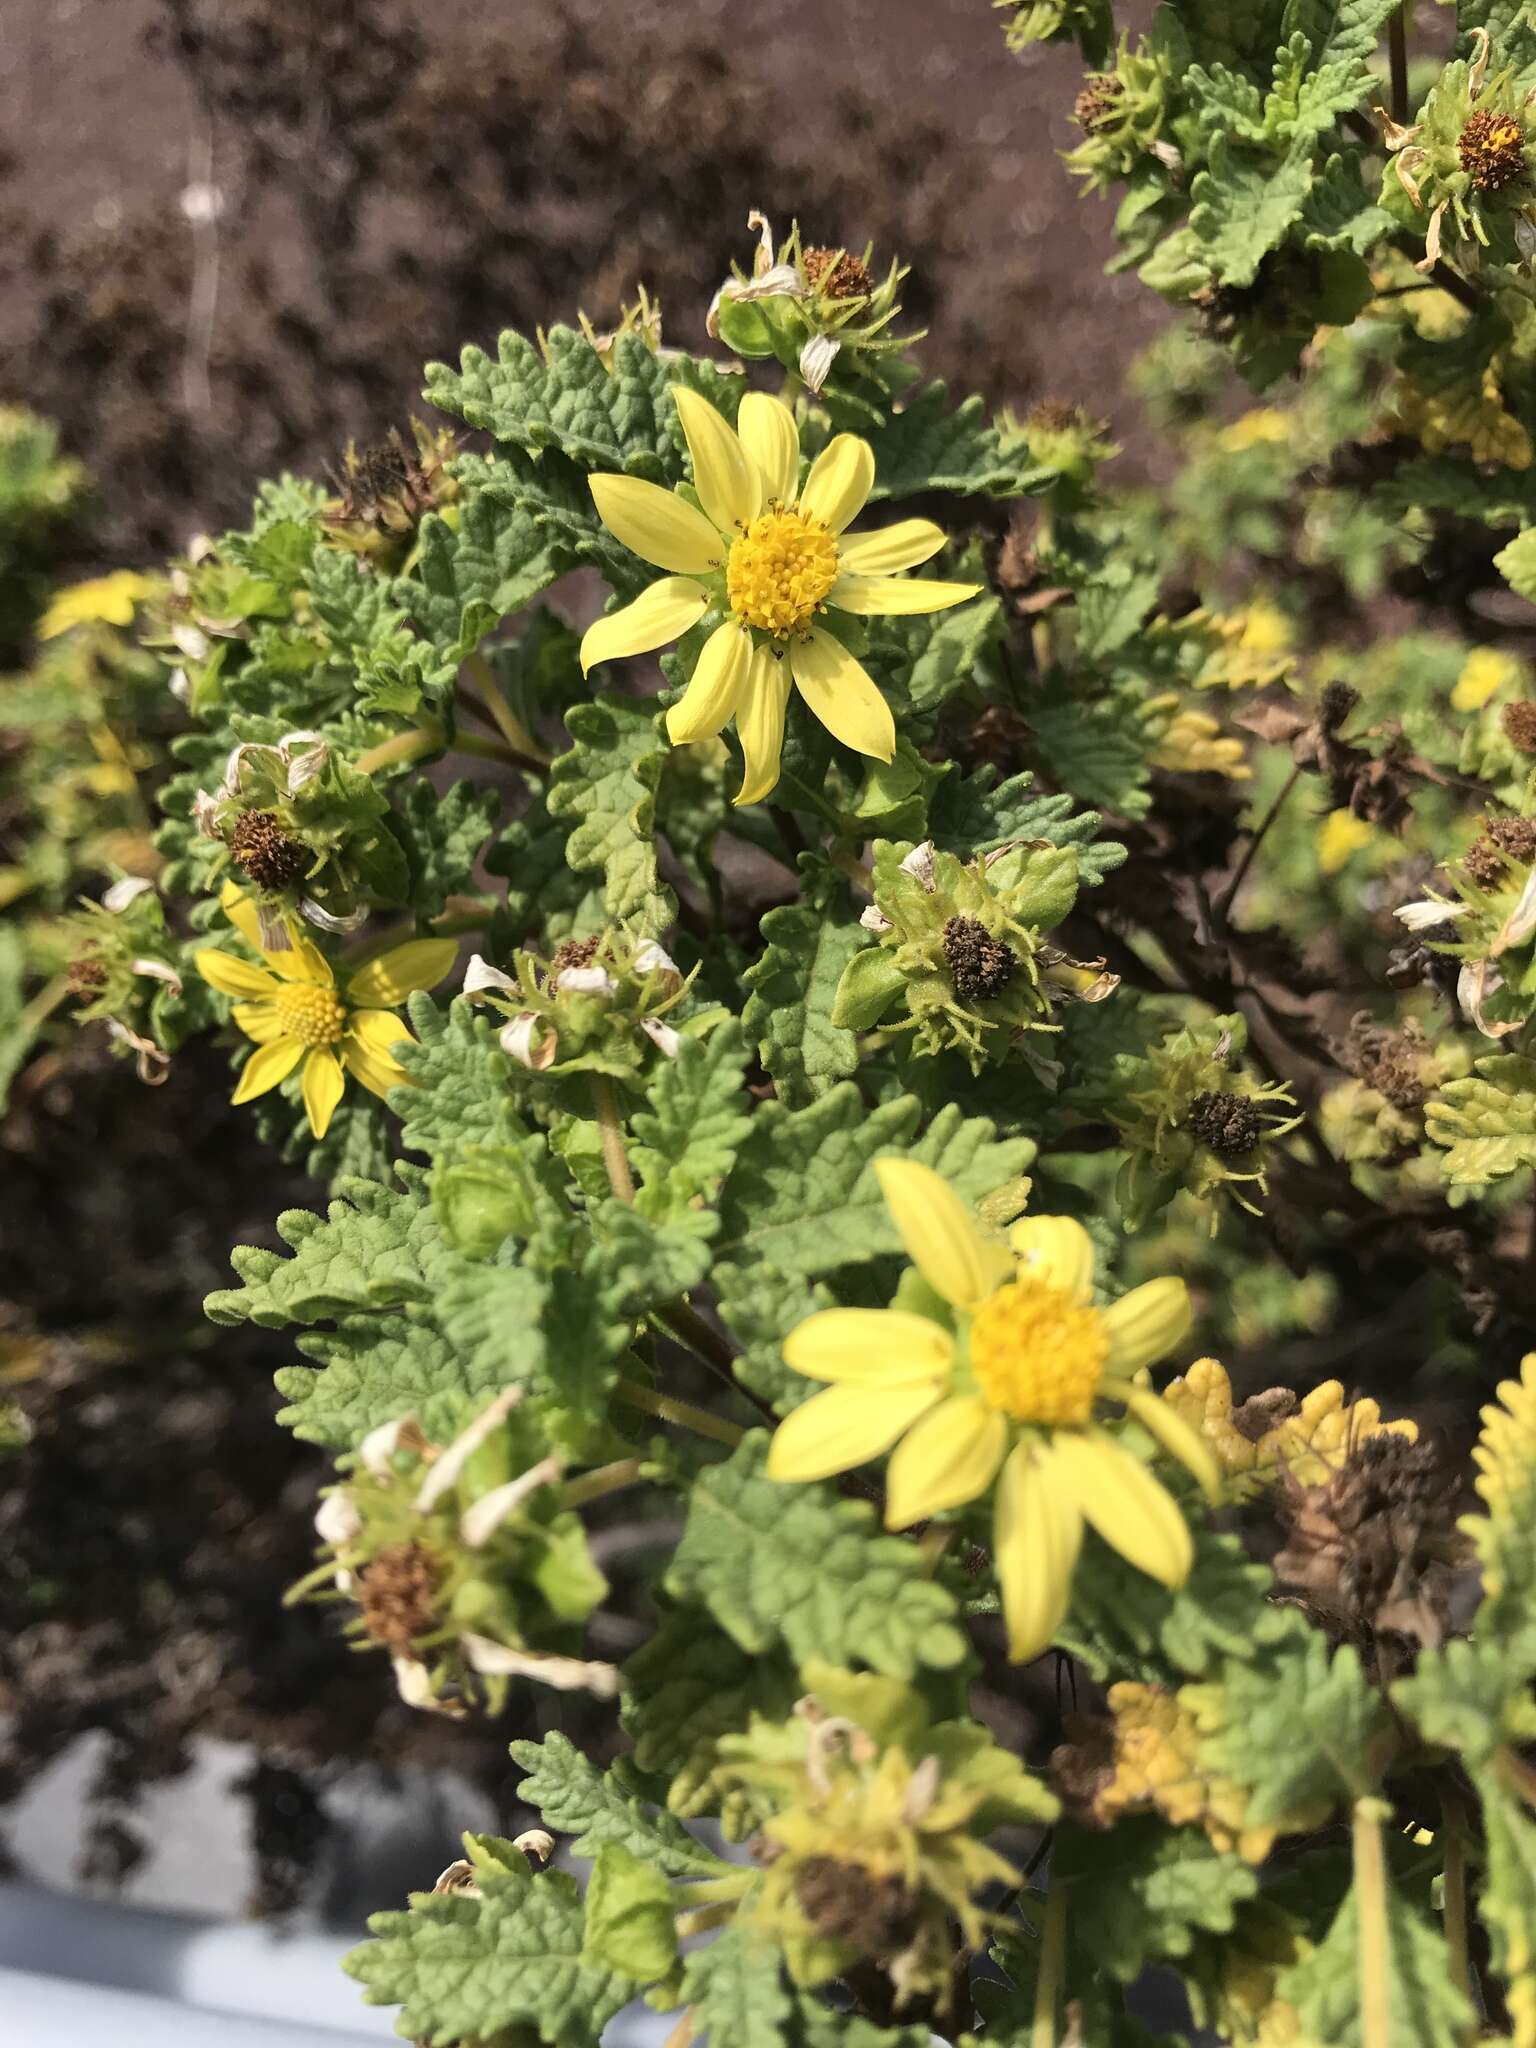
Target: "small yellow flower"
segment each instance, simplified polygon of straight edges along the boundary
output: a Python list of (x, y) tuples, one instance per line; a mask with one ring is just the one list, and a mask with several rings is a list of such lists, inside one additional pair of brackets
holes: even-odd
[(1321, 872), (1330, 875), (1340, 872), (1355, 854), (1371, 844), (1378, 836), (1376, 828), (1345, 807), (1332, 810), (1320, 826), (1317, 836), (1317, 858)]
[(1153, 765), (1171, 772), (1204, 772), (1220, 774), (1234, 781), (1250, 780), (1252, 772), (1245, 761), (1243, 743), (1235, 737), (1222, 735), (1219, 723), (1206, 714), (1185, 708), (1176, 712), (1158, 740), (1152, 759)]
[(1210, 1445), (1223, 1471), (1226, 1498), (1243, 1499), (1287, 1470), (1300, 1486), (1323, 1484), (1344, 1462), (1352, 1449), (1371, 1437), (1395, 1435), (1416, 1443), (1419, 1430), (1410, 1418), (1383, 1423), (1379, 1404), (1368, 1396), (1349, 1403), (1338, 1380), (1323, 1381), (1299, 1402), (1275, 1413), (1268, 1426), (1256, 1431), (1238, 1427), (1229, 1375), (1217, 1360), (1199, 1359), (1164, 1388), (1163, 1399)]
[(793, 412), (779, 400), (754, 391), (743, 396), (735, 429), (700, 394), (676, 385), (671, 392), (690, 449), (698, 504), (641, 479), (603, 472), (589, 478), (601, 522), (628, 548), (666, 573), (637, 600), (590, 626), (580, 646), (584, 674), (599, 662), (655, 650), (679, 638), (712, 610), (726, 614), (706, 641), (683, 698), (667, 712), (668, 733), (675, 744), (715, 737), (734, 717), (746, 762), (738, 803), (758, 801), (777, 783), (790, 681), (820, 722), (848, 747), (887, 762), (894, 756), (895, 732), (891, 710), (861, 663), (816, 619), (829, 608), (863, 616), (920, 614), (946, 609), (977, 595), (981, 586), (898, 575), (932, 557), (945, 542), (944, 530), (929, 520), (909, 519), (857, 537), (844, 531), (865, 505), (874, 482), (875, 460), (868, 442), (847, 432), (835, 435), (800, 482), (799, 435)]
[(274, 1089), (303, 1061), (302, 1096), (314, 1137), (323, 1138), (344, 1090), (344, 1069), (378, 1097), (411, 1079), (393, 1058), (393, 1047), (413, 1036), (393, 1011), (413, 991), (433, 987), (449, 971), (457, 953), (456, 943), (445, 939), (410, 940), (365, 963), (339, 990), (331, 965), (309, 940), (297, 936), (288, 951), (263, 951), (255, 908), (236, 890), (225, 891), (225, 914), (267, 963), (262, 967), (218, 948), (198, 952), (195, 963), (204, 981), (234, 999), (233, 1021), (257, 1046), (242, 1071), (231, 1101), (241, 1104)]
[(136, 607), (158, 587), (154, 580), (134, 572), (122, 570), (58, 590), (37, 626), (37, 637), (42, 640), (52, 639), (78, 625), (99, 622), (125, 629), (132, 623)]
[(1217, 436), (1218, 444), (1224, 453), (1240, 453), (1258, 445), (1287, 443), (1295, 436), (1295, 421), (1275, 408), (1250, 409), (1222, 429)]
[(1525, 666), (1513, 656), (1495, 649), (1484, 647), (1473, 649), (1468, 655), (1451, 693), (1450, 706), (1459, 711), (1481, 710), (1501, 690), (1509, 689), (1516, 695), (1523, 695), (1525, 686)]
[(1114, 1399), (1193, 1472), (1214, 1499), (1220, 1489), (1217, 1463), (1196, 1433), (1155, 1394), (1129, 1376), (1165, 1355), (1189, 1327), (1190, 1309), (1184, 1282), (1170, 1278), (1149, 1281), (1103, 1311), (1092, 1305), (1093, 1251), (1087, 1232), (1071, 1218), (1037, 1217), (1014, 1224), (1005, 1242), (982, 1231), (947, 1182), (917, 1163), (884, 1158), (874, 1168), (905, 1248), (929, 1288), (955, 1311), (952, 1328), (907, 1310), (834, 1309), (815, 1314), (790, 1333), (783, 1355), (793, 1369), (830, 1386), (790, 1414), (774, 1433), (767, 1474), (785, 1483), (826, 1478), (894, 1450), (886, 1475), (888, 1528), (898, 1529), (980, 1498), (996, 1480), (994, 1553), (1013, 1660), (1026, 1661), (1048, 1646), (1064, 1614), (1085, 1521), (1133, 1565), (1172, 1589), (1186, 1578), (1193, 1553), (1180, 1507), (1142, 1462), (1092, 1419), (1096, 1400)]

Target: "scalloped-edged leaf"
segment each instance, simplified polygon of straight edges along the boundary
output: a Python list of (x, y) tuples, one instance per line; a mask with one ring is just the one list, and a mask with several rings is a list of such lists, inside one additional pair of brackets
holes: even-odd
[(1451, 1186), (1481, 1188), (1523, 1167), (1536, 1165), (1536, 1061), (1518, 1054), (1502, 1054), (1476, 1061), (1473, 1076), (1448, 1082), (1425, 1105), (1425, 1128), (1431, 1141), (1446, 1150), (1441, 1165)]
[(778, 1949), (746, 1928), (732, 1925), (707, 1947), (688, 1957), (685, 1965), (682, 1998), (693, 2010), (698, 2031), (723, 2048), (782, 2048), (791, 2011), (791, 1997), (782, 1975)]
[(698, 1609), (664, 1612), (657, 1631), (624, 1665), (623, 1723), (633, 1742), (635, 1762), (642, 1771), (667, 1777), (669, 1809), (684, 1818), (715, 1810), (712, 1782), (721, 1735), (744, 1732), (754, 1711), (767, 1720), (786, 1718), (803, 1689), (796, 1670), (786, 1653), (754, 1654), (745, 1650)]
[(400, 600), (424, 634), (445, 654), (458, 659), (472, 651), (501, 620), (521, 609), (574, 563), (573, 551), (546, 525), (541, 525), (528, 507), (483, 490), (466, 494), (453, 521), (432, 513), (422, 520), (416, 573), (396, 584)]
[(630, 1161), (641, 1182), (636, 1207), (648, 1219), (661, 1222), (699, 1216), (702, 1206), (711, 1203), (750, 1128), (750, 1108), (744, 1085), (745, 1054), (740, 1023), (733, 1018), (722, 1024), (703, 1042), (684, 1038), (674, 1060), (658, 1064), (647, 1088), (647, 1108), (634, 1113), (629, 1122), (635, 1141)]
[(1230, 1934), (1239, 1905), (1258, 1895), (1258, 1873), (1235, 1854), (1218, 1852), (1197, 1828), (1172, 1828), (1151, 1816), (1128, 1816), (1105, 1833), (1069, 1826), (1059, 1830), (1052, 1867), (1052, 1881), (1073, 1883), (1076, 1895), (1092, 1902), (1083, 1927), (1069, 1938), (1090, 1969), (1102, 1968), (1123, 1983), (1132, 1982), (1147, 1966), (1188, 1955), (1196, 1933)]
[(950, 1669), (965, 1656), (966, 1642), (951, 1594), (926, 1576), (921, 1555), (912, 1543), (880, 1533), (873, 1508), (824, 1485), (786, 1486), (765, 1477), (768, 1433), (754, 1430), (726, 1461), (701, 1469), (692, 1485), (684, 1533), (664, 1581), (673, 1598), (701, 1601), (743, 1649), (761, 1653), (782, 1642), (799, 1662), (814, 1658), (862, 1664), (904, 1678), (924, 1665)]
[(526, 1132), (514, 1110), (506, 1086), (511, 1064), (497, 1044), (494, 1018), (463, 998), (456, 998), (444, 1009), (427, 993), (416, 992), (408, 999), (408, 1012), (417, 1042), (399, 1046), (396, 1058), (416, 1085), (392, 1090), (391, 1104), (403, 1118), (403, 1145), (437, 1160), (464, 1146), (501, 1142)]
[(938, 848), (966, 859), (1016, 840), (1045, 840), (1057, 846), (1076, 846), (1079, 854), (1078, 876), (1083, 883), (1096, 886), (1126, 859), (1126, 849), (1116, 842), (1096, 839), (1102, 821), (1097, 811), (1076, 811), (1070, 795), (1036, 791), (1034, 774), (1026, 770), (998, 783), (997, 770), (988, 763), (966, 778), (948, 777), (936, 790), (930, 812), (930, 832)]
[(858, 922), (801, 903), (771, 910), (762, 918), (763, 953), (744, 977), (750, 992), (741, 1018), (745, 1032), (756, 1040), (759, 1060), (775, 1082), (779, 1098), (789, 1108), (802, 1107), (857, 1071), (859, 1060), (857, 1036), (831, 1022), (832, 1001), (844, 967), (868, 941)]
[[(479, 1408), (511, 1379), (501, 1359), (454, 1343), (431, 1322), (419, 1318), (345, 1317), (334, 1330), (301, 1336), (297, 1348), (316, 1365), (283, 1367), (273, 1376), (277, 1389), (291, 1404), (276, 1417), (302, 1440), (339, 1450), (352, 1450), (370, 1430), (401, 1415), (414, 1412), (431, 1441), (446, 1441), (461, 1425), (466, 1411)], [(524, 1313), (537, 1313), (538, 1295), (525, 1288), (521, 1305)]]
[(659, 879), (655, 833), (656, 795), (669, 750), (659, 716), (647, 707), (622, 699), (602, 698), (570, 708), (565, 719), (574, 745), (553, 762), (547, 805), (552, 817), (574, 822), (565, 848), (568, 865), (576, 872), (601, 871), (608, 916), (631, 922), (636, 932), (659, 936), (675, 917), (675, 898)]
[(1244, 157), (1220, 129), (1211, 138), (1208, 168), (1198, 172), (1192, 182), (1189, 226), (1215, 279), (1233, 288), (1252, 285), (1264, 256), (1280, 245), (1303, 212), (1314, 179), (1310, 154), (1303, 152), (1278, 161), (1250, 154)]
[(935, 711), (952, 695), (973, 682), (977, 666), (1002, 637), (1001, 607), (995, 598), (982, 597), (942, 612), (878, 621), (878, 631), (871, 636), (869, 659), (899, 715), (921, 716)]
[(529, 1774), (517, 1787), (519, 1797), (539, 1810), (551, 1830), (577, 1837), (569, 1846), (573, 1855), (590, 1861), (604, 1845), (619, 1845), (671, 1875), (678, 1877), (717, 1875), (721, 1860), (692, 1838), (673, 1815), (655, 1805), (625, 1781), (626, 1759), (604, 1772), (560, 1733), (551, 1733), (541, 1742), (515, 1739), (510, 1747), (513, 1760)]
[(481, 789), (464, 779), (441, 792), (424, 780), (406, 783), (396, 800), (396, 833), (404, 846), (410, 871), (409, 902), (421, 918), (439, 917), (449, 896), (470, 891), (475, 885), (475, 866), (500, 809), (501, 797), (495, 789)]
[(1009, 498), (1045, 490), (1056, 480), (1056, 472), (1032, 462), (1023, 433), (1006, 434), (989, 422), (983, 400), (973, 395), (951, 409), (946, 385), (937, 380), (924, 385), (878, 426), (862, 429), (874, 450), (877, 465), (871, 500), (894, 499), (932, 490)]
[(1324, 1638), (1312, 1635), (1282, 1652), (1253, 1663), (1232, 1663), (1221, 1681), (1223, 1727), (1202, 1744), (1202, 1761), (1249, 1790), (1248, 1825), (1263, 1825), (1322, 1802), (1336, 1802), (1368, 1794), (1373, 1784), (1372, 1746), (1388, 1718), (1381, 1692), (1366, 1681), (1357, 1652), (1347, 1644), (1331, 1656)]

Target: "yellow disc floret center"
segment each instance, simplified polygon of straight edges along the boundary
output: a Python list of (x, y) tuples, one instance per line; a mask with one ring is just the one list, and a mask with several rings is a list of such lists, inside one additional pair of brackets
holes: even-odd
[(1066, 1293), (1038, 1277), (1025, 1275), (995, 1292), (972, 1316), (969, 1333), (970, 1362), (980, 1393), (995, 1407), (1021, 1422), (1078, 1426), (1088, 1420), (1108, 1354), (1108, 1341), (1098, 1311), (1075, 1304)]
[(756, 518), (731, 545), (726, 564), (727, 593), (733, 611), (743, 623), (782, 638), (806, 630), (824, 602), (838, 574), (838, 542), (825, 523), (800, 512), (774, 508)]
[(297, 1039), (311, 1049), (335, 1044), (345, 1029), (346, 1014), (333, 989), (309, 985), (289, 985), (280, 989), (273, 998), (283, 1035)]

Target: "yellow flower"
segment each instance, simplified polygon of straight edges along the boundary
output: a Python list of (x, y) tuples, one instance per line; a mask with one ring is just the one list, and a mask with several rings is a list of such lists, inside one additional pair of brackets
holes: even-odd
[(317, 1139), (323, 1137), (344, 1090), (344, 1069), (377, 1096), (411, 1079), (393, 1058), (393, 1047), (413, 1036), (392, 1010), (412, 991), (433, 987), (449, 970), (457, 953), (456, 943), (445, 939), (410, 940), (365, 963), (339, 990), (331, 965), (309, 940), (296, 936), (288, 951), (263, 951), (255, 908), (237, 891), (225, 891), (225, 913), (267, 964), (261, 967), (215, 947), (198, 953), (194, 963), (205, 982), (234, 999), (233, 1021), (257, 1046), (241, 1073), (232, 1101), (238, 1105), (270, 1091), (303, 1062), (302, 1094), (311, 1130)]
[(776, 786), (791, 680), (815, 716), (843, 745), (886, 762), (894, 756), (895, 732), (891, 710), (859, 661), (816, 619), (829, 608), (863, 616), (920, 614), (944, 609), (976, 596), (981, 586), (897, 575), (931, 558), (944, 543), (944, 531), (932, 521), (911, 518), (861, 536), (845, 533), (868, 499), (875, 474), (874, 452), (862, 437), (837, 433), (812, 464), (802, 487), (798, 430), (792, 410), (773, 397), (752, 391), (743, 397), (735, 429), (697, 392), (675, 385), (671, 392), (689, 446), (698, 503), (634, 477), (599, 472), (588, 479), (599, 517), (616, 538), (647, 562), (667, 572), (636, 601), (590, 626), (580, 646), (584, 674), (599, 662), (655, 650), (679, 638), (712, 610), (726, 614), (705, 643), (684, 696), (667, 713), (668, 732), (675, 744), (713, 738), (734, 718), (746, 763), (737, 803), (758, 801)]
[(1265, 1404), (1275, 1397), (1267, 1427), (1237, 1425), (1229, 1376), (1217, 1360), (1207, 1358), (1198, 1360), (1164, 1389), (1163, 1399), (1211, 1446), (1223, 1473), (1226, 1498), (1243, 1499), (1277, 1477), (1284, 1466), (1300, 1485), (1323, 1484), (1363, 1440), (1382, 1435), (1398, 1435), (1413, 1443), (1418, 1437), (1417, 1425), (1409, 1419), (1383, 1423), (1379, 1404), (1368, 1397), (1347, 1403), (1341, 1382), (1332, 1379), (1319, 1384), (1298, 1403), (1284, 1390), (1256, 1397), (1248, 1413), (1262, 1420)]
[(1473, 649), (1468, 655), (1451, 693), (1450, 704), (1457, 711), (1480, 711), (1500, 690), (1510, 686), (1516, 694), (1524, 695), (1524, 665), (1510, 654), (1484, 647)]
[(953, 1331), (927, 1315), (902, 1310), (835, 1309), (815, 1314), (790, 1333), (783, 1356), (794, 1370), (830, 1386), (790, 1414), (774, 1433), (767, 1474), (786, 1483), (824, 1478), (894, 1450), (887, 1473), (886, 1525), (896, 1530), (981, 1497), (996, 1480), (994, 1551), (1012, 1659), (1023, 1662), (1048, 1646), (1065, 1612), (1085, 1521), (1133, 1565), (1173, 1589), (1186, 1578), (1193, 1554), (1189, 1532), (1178, 1505), (1142, 1462), (1092, 1419), (1096, 1399), (1118, 1401), (1216, 1497), (1220, 1474), (1208, 1447), (1165, 1402), (1129, 1376), (1166, 1354), (1189, 1327), (1190, 1309), (1184, 1282), (1170, 1278), (1149, 1281), (1103, 1311), (1092, 1305), (1093, 1249), (1085, 1229), (1068, 1217), (1027, 1218), (1011, 1227), (1006, 1242), (983, 1232), (951, 1188), (930, 1168), (886, 1158), (874, 1167), (901, 1238), (924, 1283), (955, 1311)]
[[(1245, 762), (1243, 743), (1234, 737), (1222, 736), (1219, 723), (1202, 712), (1187, 709), (1177, 711), (1159, 738), (1151, 758), (1154, 766), (1173, 772), (1208, 772), (1222, 775), (1236, 782), (1251, 779), (1252, 772)], [(1160, 699), (1146, 708), (1160, 708)]]
[(1254, 446), (1268, 444), (1283, 444), (1293, 439), (1296, 430), (1294, 419), (1275, 408), (1259, 408), (1248, 411), (1220, 430), (1217, 439), (1222, 452), (1241, 453)]
[(154, 580), (132, 571), (116, 571), (109, 575), (68, 586), (57, 592), (36, 627), (39, 640), (52, 639), (80, 624), (100, 622), (126, 629), (132, 622), (137, 605), (158, 588)]
[(1324, 820), (1317, 834), (1317, 857), (1321, 873), (1332, 875), (1339, 872), (1356, 853), (1372, 843), (1378, 837), (1376, 828), (1345, 807), (1332, 810)]

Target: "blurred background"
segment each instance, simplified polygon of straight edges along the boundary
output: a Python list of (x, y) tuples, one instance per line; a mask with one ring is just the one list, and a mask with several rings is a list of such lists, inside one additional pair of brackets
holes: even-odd
[[(1060, 165), (1081, 68), (1073, 51), (1010, 60), (988, 0), (789, 0), (771, 9), (697, 0), (640, 8), (619, 0), (0, 0), (0, 400), (46, 414), (95, 482), (86, 513), (64, 536), (63, 575), (153, 564), (243, 514), (257, 480), (286, 467), (318, 475), (418, 412), (422, 362), (583, 311), (602, 330), (644, 280), (678, 346), (703, 347), (703, 312), (732, 258), (751, 263), (747, 213), (912, 265), (906, 325), (928, 325), (927, 366), (1000, 404), (1066, 397), (1111, 420), (1136, 476), (1143, 451), (1123, 389), (1125, 365), (1161, 324), (1156, 301), (1134, 281), (1106, 278), (1108, 209), (1081, 196)], [(213, 1332), (199, 1310), (235, 1243), (273, 1243), (272, 1218), (317, 1192), (259, 1148), (247, 1118), (227, 1109), (223, 1055), (195, 1045), (151, 1091), (91, 1033), (25, 1067), (0, 1126), (0, 1368), (34, 1432), (25, 1458), (0, 1461), (0, 1821), (20, 1878), (208, 1913), (319, 1916), (354, 1932), (364, 1911), (433, 1880), (466, 1824), (512, 1830), (518, 1817), (505, 1729), (458, 1728), (400, 1707), (381, 1660), (353, 1658), (317, 1609), (283, 1610), (281, 1593), (309, 1567), (318, 1455), (275, 1429), (271, 1374), (288, 1352), (255, 1330)]]

